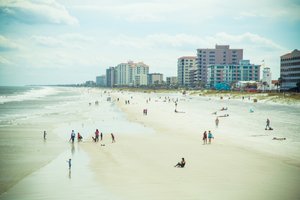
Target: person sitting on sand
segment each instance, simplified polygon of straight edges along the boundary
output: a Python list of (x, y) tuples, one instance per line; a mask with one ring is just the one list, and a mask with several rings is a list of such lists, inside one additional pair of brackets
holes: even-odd
[(184, 168), (184, 167), (186, 163), (184, 158), (182, 158), (181, 162), (179, 162), (173, 167), (183, 168)]
[(281, 138), (273, 137), (273, 140), (286, 140), (286, 138)]
[(223, 115), (217, 117), (229, 117), (229, 114), (225, 114)]

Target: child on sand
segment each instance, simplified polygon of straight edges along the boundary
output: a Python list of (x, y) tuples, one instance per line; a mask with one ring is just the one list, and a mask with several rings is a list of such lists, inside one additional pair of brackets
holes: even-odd
[(71, 170), (71, 159), (70, 159), (66, 162), (68, 162), (69, 170)]
[(83, 138), (79, 132), (78, 132), (77, 136), (78, 142), (81, 142)]

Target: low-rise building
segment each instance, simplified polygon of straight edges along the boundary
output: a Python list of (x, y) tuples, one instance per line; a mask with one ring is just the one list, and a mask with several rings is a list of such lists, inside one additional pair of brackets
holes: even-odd
[(174, 77), (167, 77), (166, 80), (166, 84), (172, 86), (173, 84), (173, 86), (178, 84), (178, 81), (176, 76), (172, 76)]
[(230, 85), (239, 81), (259, 81), (260, 77), (260, 65), (258, 65), (250, 64), (250, 60), (241, 60), (238, 65), (209, 65), (208, 68), (208, 74), (207, 78), (208, 82), (208, 86), (214, 88), (217, 84), (221, 83), (225, 83)]
[(103, 86), (101, 87), (106, 86), (106, 76), (104, 75), (100, 75), (102, 76), (97, 76), (96, 79), (96, 85), (99, 86)]
[(162, 84), (163, 82), (163, 74), (159, 73), (152, 73), (148, 74), (148, 85), (155, 85)]

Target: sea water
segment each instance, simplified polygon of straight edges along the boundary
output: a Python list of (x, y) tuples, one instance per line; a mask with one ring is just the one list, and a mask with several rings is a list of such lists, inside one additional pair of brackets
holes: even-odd
[[(14, 199), (22, 196), (22, 199), (55, 199), (61, 195), (66, 199), (83, 199), (86, 195), (95, 197), (99, 194), (111, 195), (104, 192), (95, 180), (93, 180), (93, 175), (89, 168), (89, 159), (87, 154), (79, 149), (81, 145), (77, 144), (70, 146), (69, 140), (71, 131), (80, 132), (83, 137), (83, 142), (91, 142), (96, 129), (99, 129), (104, 135), (106, 141), (110, 140), (110, 133), (114, 133), (117, 139), (119, 134), (150, 134), (154, 131), (139, 124), (127, 121), (126, 117), (117, 107), (114, 101), (107, 101), (108, 94), (104, 90), (84, 88), (48, 87), (1, 87), (0, 104), (0, 155), (1, 159), (0, 166), (1, 199)], [(66, 160), (72, 157), (75, 167), (78, 167), (77, 174), (72, 174), (71, 180), (68, 174)], [(43, 140), (43, 131), (47, 130), (47, 139)], [(78, 192), (81, 187), (86, 189), (87, 193)], [(58, 177), (58, 179), (48, 179), (53, 176)], [(88, 193), (98, 189), (98, 193)], [(80, 173), (84, 178), (79, 179)], [(71, 193), (69, 190), (75, 190)], [(94, 102), (98, 101), (98, 105)], [(55, 185), (55, 182), (60, 183)], [(54, 195), (54, 190), (57, 190)]]

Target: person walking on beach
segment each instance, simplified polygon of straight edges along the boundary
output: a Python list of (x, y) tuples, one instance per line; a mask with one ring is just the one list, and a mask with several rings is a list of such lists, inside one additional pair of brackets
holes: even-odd
[(46, 131), (44, 131), (43, 136), (44, 140), (46, 140), (46, 135), (47, 135)]
[(75, 133), (73, 129), (71, 133), (71, 138), (70, 139), (72, 142), (73, 144), (75, 139), (76, 134)]
[(174, 167), (184, 168), (184, 167), (186, 163), (184, 158), (182, 158), (181, 162), (178, 162)]
[(96, 129), (95, 136), (95, 142), (98, 142), (99, 140), (99, 131), (100, 130)]
[(215, 121), (216, 127), (218, 127), (219, 121), (218, 116)]
[(266, 122), (266, 126), (265, 130), (270, 129), (270, 120), (268, 118)]
[(114, 133), (111, 133), (112, 141), (112, 143), (115, 143), (115, 138), (113, 134)]
[(203, 134), (203, 145), (207, 144), (207, 133), (206, 130)]
[(66, 162), (68, 162), (69, 170), (71, 170), (71, 159), (70, 159)]
[(215, 139), (214, 138), (210, 130), (208, 133), (208, 136), (209, 144), (211, 144), (211, 139)]
[(103, 138), (103, 133), (101, 131), (100, 135), (100, 139), (102, 142)]

